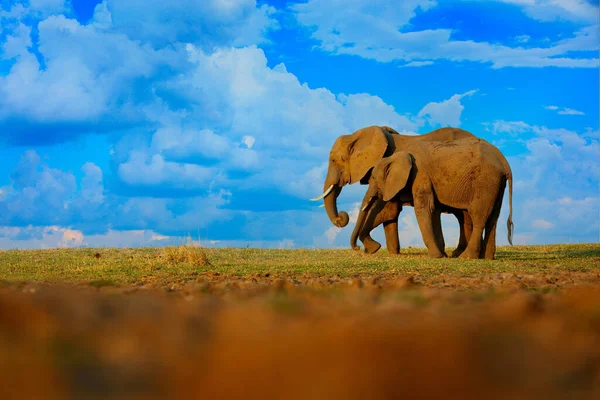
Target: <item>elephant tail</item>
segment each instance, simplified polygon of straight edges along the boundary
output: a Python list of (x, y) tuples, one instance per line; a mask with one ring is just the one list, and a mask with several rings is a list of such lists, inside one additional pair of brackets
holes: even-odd
[(514, 229), (514, 225), (512, 220), (513, 208), (512, 201), (513, 183), (513, 179), (512, 172), (510, 172), (507, 177), (509, 190), (509, 206), (510, 210), (509, 215), (507, 222), (508, 240), (511, 246), (513, 245), (512, 241)]

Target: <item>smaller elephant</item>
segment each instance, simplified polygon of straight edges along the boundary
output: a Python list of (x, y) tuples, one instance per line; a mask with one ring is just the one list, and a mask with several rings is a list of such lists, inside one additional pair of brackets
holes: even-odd
[[(370, 231), (373, 218), (367, 218), (374, 205), (379, 206), (393, 200), (399, 204), (408, 204), (413, 206), (429, 256), (435, 258), (447, 256), (444, 250), (445, 245), (441, 233), (441, 213), (467, 211), (473, 224), (473, 229), (467, 248), (459, 257), (466, 258), (480, 258), (493, 259), (495, 251), (495, 237), (496, 223), (499, 215), (506, 182), (510, 183), (509, 188), (511, 212), (507, 223), (509, 244), (512, 243), (512, 176), (509, 167), (504, 158), (495, 147), (480, 139), (466, 139), (452, 142), (419, 144), (410, 151), (399, 151), (379, 161), (375, 166), (369, 178), (369, 186), (364, 198), (351, 240), (351, 245), (356, 249), (356, 239), (359, 232)], [(482, 236), (485, 228), (485, 236), (482, 242)]]
[[(404, 190), (401, 194), (394, 199), (397, 201), (385, 201), (380, 198), (377, 199), (373, 205), (357, 222), (351, 236), (350, 242), (351, 248), (360, 252), (360, 247), (357, 243), (357, 239), (361, 240), (365, 247), (364, 251), (368, 254), (372, 254), (379, 249), (378, 244), (371, 239), (369, 235), (373, 227), (377, 225), (376, 221), (381, 215), (385, 216), (387, 208), (400, 214), (404, 206), (413, 206), (411, 195), (408, 190)], [(439, 204), (439, 214), (452, 214), (457, 218), (459, 225), (459, 241), (457, 246), (453, 251), (450, 257), (455, 258), (459, 257), (465, 250), (471, 235), (472, 227), (472, 222), (468, 212)], [(434, 219), (434, 232), (436, 236), (436, 240), (440, 245), (444, 257), (448, 256), (445, 252), (445, 243), (441, 226), (441, 220)]]

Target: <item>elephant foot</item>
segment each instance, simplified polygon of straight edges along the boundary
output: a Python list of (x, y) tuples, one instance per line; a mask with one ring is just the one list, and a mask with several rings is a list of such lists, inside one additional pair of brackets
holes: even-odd
[(363, 241), (363, 242), (365, 249), (365, 253), (370, 254), (372, 254), (376, 252), (380, 249), (381, 245), (380, 243), (368, 237)]
[(431, 258), (447, 258), (447, 254), (445, 252), (441, 252), (438, 250), (434, 250), (436, 251), (428, 251), (428, 257)]
[(466, 251), (459, 256), (459, 258), (464, 259), (478, 259), (480, 258), (478, 252)]
[(465, 249), (463, 248), (458, 248), (454, 250), (451, 255), (452, 258), (457, 258), (463, 253)]

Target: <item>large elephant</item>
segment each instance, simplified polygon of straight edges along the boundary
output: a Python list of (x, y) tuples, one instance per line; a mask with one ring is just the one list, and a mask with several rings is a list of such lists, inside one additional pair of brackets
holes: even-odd
[[(424, 135), (401, 135), (393, 129), (385, 126), (370, 126), (358, 130), (352, 134), (339, 136), (330, 150), (328, 170), (324, 185), (324, 193), (314, 200), (324, 199), (324, 204), (328, 217), (334, 225), (341, 228), (347, 225), (350, 219), (346, 212), (338, 212), (336, 201), (344, 185), (357, 183), (366, 184), (371, 170), (379, 160), (414, 143), (427, 142), (437, 142), (453, 140), (464, 138), (476, 138), (470, 132), (457, 128), (441, 128)], [(383, 223), (387, 247), (390, 254), (398, 254), (400, 249), (397, 223), (402, 204), (396, 201), (381, 202), (372, 211), (373, 219), (372, 230)], [(453, 211), (459, 222), (461, 234), (458, 246), (452, 256), (458, 256), (467, 246), (467, 239), (470, 233), (468, 212)], [(367, 253), (374, 253), (380, 248), (380, 244), (371, 238), (369, 229), (361, 238), (363, 242)], [(441, 237), (441, 226), (437, 232)]]
[(428, 256), (438, 258), (444, 256), (444, 243), (440, 241), (436, 231), (440, 223), (440, 213), (444, 210), (467, 210), (472, 220), (472, 231), (467, 247), (460, 257), (493, 259), (496, 248), (495, 237), (497, 221), (500, 213), (504, 192), (508, 180), (510, 213), (507, 221), (508, 239), (512, 245), (512, 172), (506, 159), (496, 147), (481, 139), (475, 138), (465, 138), (460, 140), (441, 142), (425, 142), (413, 143), (404, 147), (390, 156), (381, 160), (373, 169), (369, 181), (369, 187), (363, 200), (351, 241), (355, 244), (357, 236), (367, 221), (367, 214), (377, 199), (387, 202), (393, 200), (400, 203), (408, 203), (413, 205), (423, 240), (428, 249)]

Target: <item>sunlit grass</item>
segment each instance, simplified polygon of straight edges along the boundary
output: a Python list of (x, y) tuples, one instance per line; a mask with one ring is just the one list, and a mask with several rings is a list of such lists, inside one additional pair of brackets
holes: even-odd
[(78, 282), (103, 280), (116, 283), (133, 283), (151, 280), (185, 280), (207, 271), (236, 275), (266, 274), (290, 276), (337, 274), (341, 276), (385, 274), (415, 274), (426, 277), (444, 274), (460, 275), (489, 274), (509, 272), (530, 273), (568, 271), (587, 271), (600, 269), (600, 244), (525, 246), (499, 247), (496, 260), (431, 259), (426, 257), (425, 249), (403, 248), (400, 256), (391, 256), (383, 249), (373, 256), (351, 250), (324, 250), (302, 249), (289, 250), (245, 248), (205, 248), (188, 244), (176, 247), (155, 248), (117, 249), (113, 248), (83, 249), (17, 250), (0, 251), (0, 279), (13, 281), (20, 280)]

